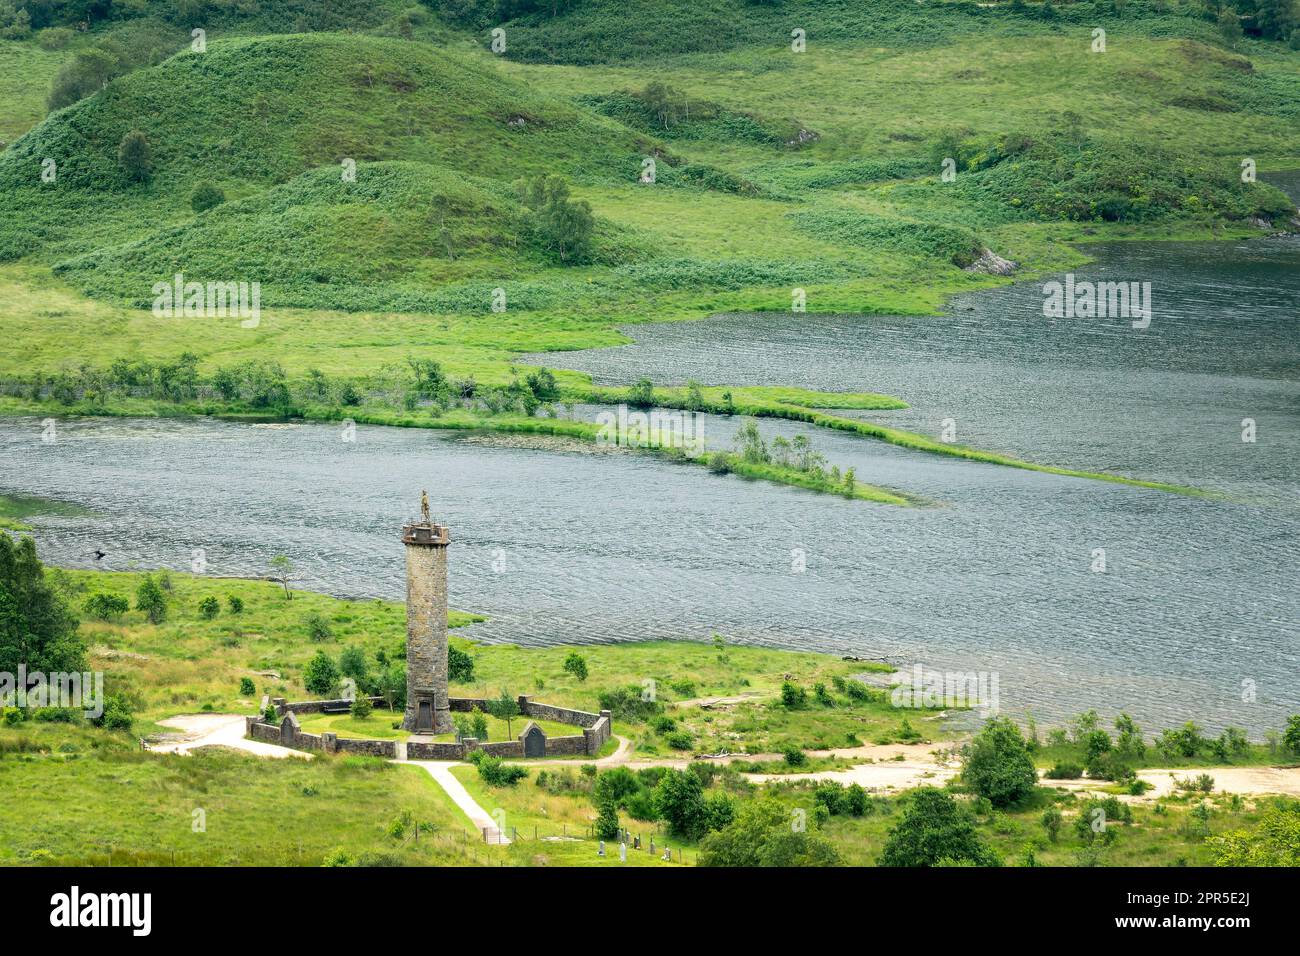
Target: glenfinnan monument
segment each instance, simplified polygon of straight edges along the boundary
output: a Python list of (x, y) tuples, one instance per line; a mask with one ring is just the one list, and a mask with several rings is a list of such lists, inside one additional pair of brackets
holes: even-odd
[(450, 715), (448, 693), (448, 636), (447, 547), (450, 541), (448, 528), (431, 522), (427, 493), (421, 492), (421, 521), (405, 525), (401, 536), (406, 549), (407, 619), (407, 701), (402, 728), (417, 733), (437, 734), (452, 733), (454, 728)]

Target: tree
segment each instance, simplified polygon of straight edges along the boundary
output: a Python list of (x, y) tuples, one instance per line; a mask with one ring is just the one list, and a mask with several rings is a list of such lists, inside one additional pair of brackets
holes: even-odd
[(370, 698), (364, 694), (359, 694), (352, 702), (350, 706), (350, 715), (354, 718), (363, 720), (371, 716), (373, 708)]
[(838, 852), (826, 839), (797, 825), (790, 808), (773, 798), (762, 798), (745, 804), (730, 822), (702, 839), (698, 861), (700, 866), (763, 867), (802, 867), (833, 866), (839, 862)]
[(598, 806), (598, 814), (595, 824), (595, 834), (597, 838), (604, 840), (612, 840), (618, 837), (619, 831), (619, 820), (616, 802), (611, 798), (601, 800)]
[(988, 799), (996, 807), (1002, 808), (1021, 800), (1033, 791), (1037, 783), (1037, 774), (1026, 744), (1018, 727), (1008, 717), (992, 718), (965, 750), (962, 777), (975, 793)]
[(129, 601), (125, 598), (118, 595), (102, 592), (98, 592), (89, 597), (84, 603), (83, 608), (86, 614), (99, 620), (118, 619), (130, 609)]
[(271, 560), (272, 578), (282, 584), (286, 598), (291, 600), (292, 596), (288, 585), (293, 569), (293, 565), (290, 559), (284, 554), (277, 554)]
[(354, 645), (349, 645), (343, 649), (339, 657), (338, 668), (342, 676), (352, 678), (359, 687), (367, 683), (369, 671), (366, 655), (362, 649)]
[(880, 866), (915, 867), (931, 867), (951, 863), (969, 863), (979, 866), (999, 866), (1000, 859), (977, 835), (974, 818), (969, 811), (959, 806), (950, 794), (932, 787), (924, 787), (916, 790), (898, 825), (892, 829), (878, 862)]
[(705, 809), (702, 783), (697, 775), (677, 770), (671, 770), (662, 777), (654, 792), (654, 807), (659, 817), (665, 821), (671, 834), (688, 839), (697, 839), (704, 829)]
[(1263, 36), (1274, 39), (1283, 39), (1288, 37), (1296, 26), (1300, 24), (1300, 16), (1293, 0), (1257, 0), (1255, 22)]
[(586, 681), (588, 674), (588, 670), (586, 660), (581, 654), (576, 651), (570, 651), (564, 660), (563, 665), (564, 671), (574, 676), (580, 681)]
[(376, 684), (377, 695), (383, 697), (390, 710), (395, 712), (400, 708), (405, 706), (406, 684), (406, 674), (404, 666), (398, 663), (387, 664), (380, 672)]
[(150, 623), (155, 625), (161, 623), (166, 618), (166, 598), (161, 587), (152, 575), (145, 575), (137, 588), (136, 606), (138, 610), (144, 611)]
[(309, 692), (320, 695), (324, 695), (333, 691), (339, 681), (339, 672), (333, 661), (322, 651), (318, 651), (314, 657), (309, 661), (304, 671), (304, 685)]
[(118, 154), (119, 163), (128, 179), (135, 182), (146, 182), (152, 174), (153, 168), (152, 149), (147, 137), (141, 130), (133, 129), (126, 134), (120, 142)]
[(24, 538), (16, 543), (6, 534), (0, 532), (0, 671), (16, 674), (21, 663), (28, 671), (67, 672), (85, 670), (85, 645), (77, 632), (78, 622), (60, 594), (48, 583), (32, 538)]
[(561, 177), (541, 175), (516, 182), (516, 191), (521, 203), (530, 210), (529, 226), (545, 248), (555, 254), (562, 263), (579, 262), (589, 257), (595, 224), (590, 205), (584, 201), (570, 201), (568, 184)]
[(1219, 33), (1226, 45), (1232, 48), (1242, 39), (1243, 33), (1238, 13), (1233, 9), (1226, 7), (1219, 11), (1217, 18), (1217, 25)]
[(512, 697), (503, 687), (497, 699), (488, 702), (488, 712), (496, 718), (507, 722), (508, 737), (513, 737), (512, 728), (512, 720), (522, 715), (516, 698)]
[(1264, 811), (1255, 829), (1238, 829), (1209, 840), (1214, 852), (1215, 866), (1292, 867), (1300, 866), (1300, 802), (1279, 800)]
[(193, 210), (196, 214), (200, 214), (223, 203), (225, 199), (224, 191), (207, 181), (196, 186), (190, 197), (190, 203)]
[(1300, 755), (1300, 714), (1290, 716), (1286, 728), (1282, 737), (1283, 746), (1292, 754)]
[(79, 52), (60, 69), (53, 82), (47, 100), (47, 107), (51, 112), (72, 104), (104, 88), (110, 80), (121, 72), (123, 67), (118, 56), (108, 50), (98, 47), (91, 47)]

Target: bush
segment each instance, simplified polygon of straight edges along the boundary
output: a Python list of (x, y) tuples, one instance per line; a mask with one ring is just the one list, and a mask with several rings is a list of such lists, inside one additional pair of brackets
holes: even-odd
[(254, 681), (249, 677), (242, 677), (240, 683), (239, 692), (241, 696), (250, 696), (256, 694), (256, 687)]
[(652, 729), (657, 733), (661, 734), (666, 734), (674, 732), (677, 726), (675, 720), (665, 715), (654, 718), (651, 724)]
[(1044, 774), (1047, 779), (1078, 779), (1083, 776), (1084, 768), (1077, 764), (1064, 761), (1056, 764)]
[(328, 621), (319, 613), (313, 612), (306, 617), (304, 624), (309, 638), (314, 642), (324, 642), (332, 637), (332, 630)]
[(699, 866), (754, 867), (810, 867), (833, 866), (840, 862), (839, 854), (830, 842), (814, 833), (792, 827), (790, 809), (776, 799), (764, 798), (744, 804), (738, 813), (734, 812), (726, 825), (707, 835), (700, 844)]
[(618, 837), (620, 828), (617, 807), (612, 799), (605, 799), (599, 805), (598, 815), (595, 824), (595, 834), (598, 839), (605, 840), (612, 840)]
[(999, 866), (1000, 861), (995, 852), (983, 842), (976, 831), (974, 818), (969, 811), (959, 806), (950, 794), (932, 787), (923, 787), (915, 791), (898, 825), (892, 829), (878, 862), (879, 866), (912, 867), (932, 867), (946, 864), (965, 863), (977, 866)]
[(209, 182), (203, 182), (196, 186), (190, 197), (190, 206), (196, 214), (200, 214), (223, 203), (225, 199), (224, 191)]
[(1031, 793), (1037, 784), (1037, 773), (1019, 728), (1009, 718), (992, 718), (965, 750), (962, 777), (975, 793), (988, 798), (995, 807), (1004, 808), (1023, 799)]
[(668, 733), (664, 737), (664, 741), (670, 748), (678, 750), (688, 750), (692, 747), (693, 741), (692, 735), (688, 732), (684, 731), (676, 731)]
[(450, 682), (463, 683), (468, 683), (473, 680), (474, 666), (474, 659), (470, 654), (452, 645), (448, 649), (448, 673)]
[(588, 674), (588, 669), (586, 661), (584, 657), (576, 651), (570, 651), (565, 658), (563, 664), (563, 670), (580, 681), (586, 681)]
[(235, 595), (228, 595), (227, 600), (228, 606), (231, 614), (241, 614), (244, 609), (244, 604), (243, 599)]
[(1125, 784), (1136, 777), (1135, 771), (1116, 753), (1108, 751), (1097, 755), (1088, 762), (1088, 774), (1090, 778), (1109, 780)]
[(140, 183), (146, 182), (151, 176), (153, 169), (152, 149), (147, 137), (141, 130), (133, 129), (124, 136), (119, 145), (118, 157), (121, 168), (129, 181)]
[(216, 597), (208, 596), (201, 601), (198, 606), (198, 612), (200, 617), (205, 620), (210, 620), (214, 619), (218, 616), (220, 609), (220, 605)]
[(90, 596), (83, 605), (86, 614), (98, 620), (107, 620), (119, 618), (129, 610), (129, 603), (127, 599), (118, 595), (100, 592)]
[(130, 731), (133, 725), (133, 714), (129, 704), (125, 697), (119, 694), (106, 697), (102, 714), (97, 717), (91, 719), (92, 724), (108, 730), (117, 730)]
[(599, 692), (598, 697), (601, 708), (611, 711), (613, 717), (630, 721), (648, 721), (662, 712), (663, 708), (659, 702), (649, 698), (643, 693), (642, 688), (636, 685), (628, 685), (621, 688)]
[(137, 609), (143, 611), (151, 624), (160, 624), (166, 619), (166, 598), (160, 585), (151, 575), (146, 575), (140, 583), (137, 590), (136, 605)]
[(788, 681), (784, 681), (781, 687), (781, 701), (784, 706), (791, 709), (799, 708), (805, 705), (807, 695), (803, 688), (796, 685)]
[(793, 745), (784, 748), (783, 753), (783, 759), (787, 766), (794, 767), (799, 767), (804, 766), (807, 762), (807, 756), (801, 749)]
[(350, 708), (350, 714), (353, 718), (360, 719), (365, 719), (370, 717), (373, 711), (373, 706), (369, 697), (363, 694), (356, 697), (352, 702)]
[(528, 776), (528, 770), (523, 767), (506, 763), (499, 757), (475, 751), (479, 756), (475, 761), (480, 776), (484, 782), (493, 787), (512, 786)]
[(332, 692), (338, 684), (340, 677), (338, 670), (334, 662), (322, 651), (318, 651), (314, 657), (308, 662), (304, 672), (304, 685), (309, 692), (323, 696)]
[(75, 35), (75, 31), (66, 27), (50, 27), (39, 32), (36, 39), (39, 46), (43, 49), (49, 51), (57, 51), (66, 48)]

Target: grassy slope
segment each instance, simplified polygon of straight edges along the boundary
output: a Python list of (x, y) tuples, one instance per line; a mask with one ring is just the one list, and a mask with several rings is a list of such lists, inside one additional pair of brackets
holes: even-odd
[[(581, 833), (593, 814), (587, 796), (541, 789), (531, 777), (513, 788), (488, 788), (469, 767), (457, 773), (482, 806), (505, 811), (507, 825), (521, 828), (520, 845), (497, 849), (461, 842), (465, 821), (424, 772), (360, 758), (272, 761), (228, 753), (186, 758), (139, 754), (132, 735), (33, 721), (0, 729), (0, 862), (105, 863), (110, 846), (116, 864), (184, 863), (234, 865), (316, 865), (334, 848), (360, 853), (391, 853), (399, 863), (598, 864), (591, 842), (556, 840), (565, 824)], [(562, 668), (571, 647), (529, 648), (470, 645), (456, 638), (475, 657), (475, 680), (452, 693), (481, 696), (507, 690), (566, 705), (595, 710), (601, 690), (651, 685), (696, 752), (831, 748), (861, 742), (896, 742), (910, 723), (913, 739), (942, 734), (925, 711), (896, 711), (879, 692), (856, 704), (835, 693), (837, 705), (788, 709), (778, 703), (780, 685), (788, 679), (805, 688), (878, 667), (818, 654), (676, 642), (583, 646), (590, 676), (581, 682)], [(255, 676), (259, 692), (303, 696), (295, 674), (318, 648), (334, 656), (346, 643), (397, 652), (404, 622), (402, 606), (392, 602), (352, 602), (299, 591), (290, 602), (274, 584), (174, 575), (169, 622), (155, 628), (131, 610), (121, 623), (82, 622), (94, 667), (105, 669), (110, 690), (128, 690), (143, 708), (135, 733), (147, 733), (161, 716), (203, 710), (252, 712), (257, 701), (238, 697), (237, 680), (272, 663), (283, 668), (285, 680)], [(1193, 797), (1174, 797), (1165, 816), (1144, 808), (1105, 856), (1106, 862), (1206, 862), (1209, 849), (1183, 829)], [(1041, 861), (1068, 865), (1082, 844), (1069, 828), (1073, 797), (1061, 796), (1067, 827), (1059, 845), (1047, 843), (1038, 820), (1048, 797), (1040, 796), (1028, 807), (981, 819), (981, 832), (1010, 859), (1036, 841)], [(897, 817), (895, 800), (863, 819), (833, 818), (824, 828), (849, 863), (871, 863)], [(139, 575), (103, 572), (52, 572), (75, 598), (102, 590), (131, 595)], [(617, 717), (615, 729), (643, 756), (683, 756), (645, 723)], [(438, 829), (415, 845), (385, 836), (388, 823), (406, 809)], [(202, 621), (194, 609), (203, 595), (242, 595), (244, 614)], [(1214, 833), (1253, 822), (1255, 809), (1215, 798)], [(299, 622), (311, 610), (329, 619), (335, 636), (319, 645), (309, 640)], [(811, 799), (794, 774), (780, 798), (810, 810)], [(97, 798), (107, 780), (130, 791), (133, 800), (107, 803)], [(706, 711), (685, 701), (716, 696), (742, 697), (739, 703)], [(207, 810), (207, 834), (193, 834), (189, 826), (195, 806)], [(1068, 746), (1042, 751), (1044, 761), (1078, 757)], [(1235, 764), (1269, 763), (1254, 752)], [(630, 829), (648, 836), (653, 828), (628, 820)], [(692, 862), (695, 848), (673, 840)], [(660, 864), (642, 853), (631, 864)], [(576, 773), (559, 762), (547, 772)]]
[[(24, 213), (11, 219), (10, 248), (36, 256), (0, 267), (0, 326), (15, 345), (2, 372), (54, 367), (92, 355), (101, 362), (127, 353), (166, 358), (188, 348), (211, 365), (253, 356), (277, 358), (294, 375), (312, 366), (339, 372), (373, 369), (416, 351), (437, 356), (452, 373), (502, 383), (520, 352), (605, 346), (624, 341), (615, 323), (693, 318), (721, 310), (787, 309), (793, 285), (807, 289), (810, 311), (932, 312), (950, 294), (1003, 281), (967, 273), (916, 245), (907, 230), (846, 231), (835, 222), (943, 223), (978, 237), (1033, 272), (1079, 263), (1069, 239), (1207, 234), (1197, 221), (1129, 225), (1033, 221), (981, 195), (979, 173), (953, 189), (932, 178), (881, 182), (880, 162), (925, 163), (931, 139), (954, 126), (974, 136), (1037, 129), (1069, 110), (1085, 130), (1165, 145), (1233, 170), (1244, 154), (1270, 166), (1300, 162), (1291, 130), (1300, 101), (1300, 58), (1276, 44), (1244, 43), (1252, 63), (1180, 36), (1212, 37), (1205, 24), (1185, 18), (1138, 15), (1110, 22), (1108, 53), (1091, 55), (1083, 21), (1053, 24), (961, 10), (846, 17), (840, 4), (807, 3), (796, 10), (811, 26), (808, 53), (790, 55), (783, 40), (727, 35), (736, 48), (713, 54), (683, 52), (654, 4), (641, 20), (656, 65), (543, 66), (512, 63), (466, 46), (326, 35), (230, 40), (113, 83), (107, 91), (48, 120), (0, 160)], [(421, 221), (323, 203), (293, 210), (277, 236), (274, 194), (249, 199), (250, 219), (231, 208), (196, 224), (185, 199), (200, 177), (222, 182), (231, 196), (248, 195), (318, 164), (323, 187), (331, 164), (345, 155), (428, 163), (506, 180), (533, 168), (566, 173), (615, 232), (635, 238), (630, 263), (554, 270), (491, 241), (450, 263), (419, 243)], [(715, 133), (674, 140), (672, 151), (729, 170), (759, 186), (759, 196), (683, 187), (662, 162), (665, 181), (651, 190), (631, 182), (654, 130), (622, 127), (572, 98), (639, 88), (655, 77), (735, 111), (792, 119), (822, 136), (806, 149), (790, 150)], [(272, 272), (319, 221), (318, 255), (347, 281), (296, 283), (311, 310), (271, 307), (256, 331), (229, 320), (157, 320), (138, 310), (85, 299), (47, 271), (67, 256), (141, 239), (144, 245), (93, 254), (66, 275), (115, 300), (141, 301), (141, 283), (197, 261)], [(150, 128), (160, 167), (154, 184), (142, 190), (113, 185), (113, 148), (122, 131), (137, 122)], [(30, 161), (49, 148), (78, 155), (57, 197), (32, 191)], [(579, 60), (569, 28), (582, 32), (612, 11), (598, 5), (547, 26)], [(488, 291), (499, 280), (509, 291), (510, 311), (494, 316)], [(535, 58), (525, 23), (510, 55)], [(697, 14), (715, 23), (735, 5), (719, 0)], [(753, 23), (783, 22), (793, 11), (758, 12)], [(180, 109), (207, 117), (203, 123), (176, 122)], [(242, 224), (263, 242), (238, 244)], [(255, 114), (259, 92), (274, 122)], [(515, 115), (526, 115), (525, 131), (506, 126)], [(436, 315), (403, 313), (413, 302)], [(92, 169), (108, 177), (90, 187)]]
[[(389, 853), (393, 865), (462, 865), (473, 862), (465, 834), (473, 828), (424, 770), (365, 759), (324, 760), (266, 759), (219, 751), (188, 756), (154, 755), (103, 747), (91, 736), (47, 727), (33, 746), (48, 746), (58, 736), (53, 752), (14, 752), (24, 732), (4, 731), (0, 771), (0, 864), (106, 865), (131, 865), (319, 866), (330, 851), (340, 847), (352, 854)], [(387, 836), (387, 825), (404, 810), (438, 829), (414, 845)], [(193, 812), (198, 807), (206, 812), (206, 832), (192, 831)], [(109, 787), (117, 798), (103, 799)]]

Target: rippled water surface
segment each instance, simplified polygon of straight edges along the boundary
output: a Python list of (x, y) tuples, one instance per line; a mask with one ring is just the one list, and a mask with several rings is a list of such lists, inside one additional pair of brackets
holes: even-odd
[[(546, 357), (547, 364), (590, 370), (598, 380), (753, 382), (881, 391), (904, 397), (914, 408), (870, 417), (935, 434), (942, 418), (954, 418), (960, 441), (1038, 460), (1200, 485), (1224, 494), (1204, 499), (939, 458), (797, 425), (763, 423), (765, 434), (806, 432), (832, 462), (856, 467), (859, 478), (934, 498), (935, 507), (907, 509), (855, 503), (630, 455), (595, 455), (477, 445), (438, 432), (361, 427), (350, 445), (334, 426), (83, 420), (61, 423), (57, 443), (43, 444), (35, 419), (0, 420), (1, 489), (79, 501), (95, 516), (38, 518), (38, 541), (52, 562), (88, 566), (93, 548), (107, 550), (106, 567), (188, 567), (191, 548), (204, 547), (212, 574), (263, 573), (276, 552), (292, 556), (307, 586), (348, 596), (402, 596), (400, 527), (424, 487), (453, 532), (452, 604), (491, 615), (477, 636), (529, 644), (721, 635), (734, 640), (999, 673), (1002, 707), (1056, 719), (1088, 707), (1129, 710), (1154, 728), (1195, 716), (1209, 725), (1238, 724), (1259, 732), (1300, 709), (1296, 648), (1300, 614), (1300, 245), (1291, 239), (1243, 243), (1108, 247), (1080, 274), (1152, 281), (1156, 313), (1148, 331), (1118, 321), (1042, 319), (1039, 286), (1014, 287), (957, 300), (949, 317), (921, 319), (798, 316), (724, 316), (702, 323), (631, 327), (636, 346)], [(737, 422), (705, 417), (710, 444), (727, 444)], [(1255, 445), (1239, 440), (1245, 416), (1259, 423)], [(1107, 573), (1089, 571), (1096, 548), (1106, 549)], [(806, 573), (791, 570), (795, 549), (806, 553)], [(1254, 703), (1241, 703), (1246, 679), (1258, 689)]]

